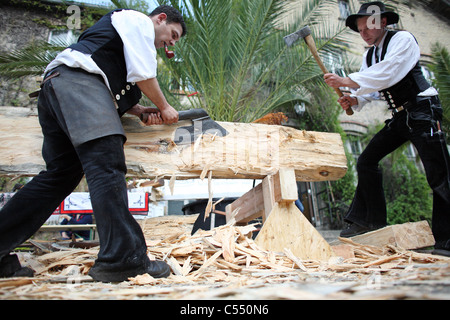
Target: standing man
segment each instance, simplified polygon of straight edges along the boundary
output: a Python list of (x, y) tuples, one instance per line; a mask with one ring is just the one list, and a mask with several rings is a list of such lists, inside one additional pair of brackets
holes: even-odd
[(411, 141), (417, 150), (424, 166), (428, 182), (433, 191), (433, 205), (432, 228), (436, 243), (435, 254), (450, 255), (450, 160), (444, 133), (441, 131), (442, 111), (437, 92), (423, 77), (419, 63), (420, 49), (413, 35), (405, 31), (386, 31), (386, 25), (398, 23), (399, 18), (397, 13), (386, 11), (382, 2), (371, 2), (362, 5), (358, 13), (349, 16), (346, 20), (346, 25), (360, 34), (363, 40), (372, 47), (364, 54), (362, 66), (359, 72), (351, 74), (345, 78), (329, 73), (324, 75), (325, 82), (332, 87), (351, 87), (352, 95), (346, 95), (338, 100), (344, 110), (350, 107), (358, 111), (366, 104), (381, 94), (387, 102), (392, 113), (392, 118), (386, 121), (386, 126), (374, 136), (359, 158), (357, 163), (358, 183), (354, 198), (346, 217), (349, 227), (341, 232), (341, 237), (350, 237), (383, 227), (387, 222), (386, 205), (382, 183), (382, 176), (378, 164), (380, 160), (406, 142)]
[[(165, 45), (172, 46), (186, 33), (186, 26), (180, 13), (170, 6), (159, 6), (149, 16), (133, 10), (116, 10), (109, 13), (81, 35), (79, 41), (62, 52), (47, 67), (38, 100), (39, 119), (44, 138), (42, 152), (46, 165), (46, 170), (41, 172), (20, 190), (0, 211), (0, 277), (32, 275), (32, 270), (21, 266), (16, 255), (10, 255), (11, 251), (34, 234), (63, 200), (77, 186), (85, 174), (87, 180), (100, 242), (100, 250), (96, 261), (89, 273), (95, 280), (105, 282), (120, 282), (137, 275), (147, 273), (154, 277), (166, 277), (171, 273), (168, 265), (161, 261), (150, 261), (147, 255), (147, 249), (142, 231), (129, 211), (125, 178), (126, 168), (123, 145), (127, 139), (119, 118), (126, 112), (138, 116), (144, 112), (152, 114), (145, 124), (169, 124), (178, 122), (178, 113), (166, 100), (160, 89), (156, 78), (157, 62), (156, 49)], [(147, 108), (138, 104), (142, 91), (158, 108)]]

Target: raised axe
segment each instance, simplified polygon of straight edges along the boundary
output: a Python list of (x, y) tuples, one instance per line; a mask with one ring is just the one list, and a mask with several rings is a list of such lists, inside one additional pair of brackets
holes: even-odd
[[(327, 69), (323, 63), (319, 55), (313, 38), (309, 26), (305, 26), (296, 32), (293, 33), (284, 37), (285, 42), (288, 47), (292, 46), (298, 39), (304, 39), (307, 45), (319, 66), (323, 73), (328, 73)], [(344, 96), (339, 88), (333, 88), (340, 97)], [(350, 106), (346, 111), (347, 115), (352, 115), (353, 111)]]
[[(183, 145), (190, 144), (196, 141), (200, 134), (210, 134), (220, 136), (224, 136), (229, 133), (220, 125), (217, 122), (213, 121), (205, 110), (201, 108), (197, 109), (184, 110), (178, 112), (179, 116), (179, 121), (186, 120), (192, 120), (192, 125), (182, 127), (178, 127), (175, 132), (174, 143), (178, 145)], [(142, 113), (140, 116), (141, 121), (146, 122), (148, 118), (148, 113)]]

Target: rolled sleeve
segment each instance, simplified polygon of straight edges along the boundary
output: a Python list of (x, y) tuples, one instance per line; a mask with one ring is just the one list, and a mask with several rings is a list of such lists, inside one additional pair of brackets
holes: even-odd
[(152, 20), (146, 15), (137, 11), (131, 10), (124, 10), (113, 13), (112, 17), (112, 24), (118, 33), (124, 45), (124, 53), (127, 70), (127, 82), (138, 82), (157, 77), (157, 52), (154, 44), (155, 36), (154, 26)]

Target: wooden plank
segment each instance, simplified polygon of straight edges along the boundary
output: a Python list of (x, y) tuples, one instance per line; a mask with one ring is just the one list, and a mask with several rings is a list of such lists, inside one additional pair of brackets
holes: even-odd
[(234, 216), (237, 223), (247, 223), (259, 217), (261, 217), (264, 211), (264, 196), (262, 190), (262, 184), (260, 183), (255, 187), (236, 200), (232, 203), (226, 206), (226, 218), (228, 222), (232, 218), (235, 210), (239, 210)]
[(366, 245), (382, 246), (387, 245), (391, 245), (405, 249), (417, 249), (435, 245), (435, 240), (430, 227), (427, 221), (420, 221), (418, 222), (413, 222), (388, 226), (380, 229), (350, 238), (354, 242)]
[(77, 225), (45, 225), (41, 226), (39, 230), (42, 231), (57, 231), (66, 230), (70, 231), (85, 230), (95, 230), (96, 228), (96, 224), (81, 224)]
[(263, 179), (262, 183), (264, 207), (264, 210), (262, 218), (263, 218), (263, 223), (266, 221), (272, 210), (272, 209), (276, 202), (275, 200), (274, 189), (274, 179), (272, 175), (270, 175)]
[(264, 224), (255, 241), (261, 248), (271, 251), (282, 252), (288, 248), (296, 257), (306, 260), (313, 260), (326, 261), (335, 254), (330, 246), (320, 234), (303, 215), (293, 202), (288, 203), (276, 203), (271, 212), (267, 220)]
[(226, 207), (227, 217), (228, 222), (232, 217), (234, 210), (239, 209), (239, 212), (233, 216), (238, 223), (246, 223), (263, 215), (263, 222), (266, 220), (276, 202), (292, 202), (298, 199), (297, 186), (295, 178), (295, 171), (291, 168), (281, 168), (276, 174), (267, 176), (262, 182), (235, 201)]
[[(184, 146), (176, 146), (173, 141), (176, 128), (191, 125), (191, 121), (180, 121), (177, 125), (143, 126), (136, 117), (125, 115), (122, 120), (127, 137), (125, 148), (129, 176), (144, 178), (172, 178), (183, 179), (198, 178), (206, 166), (213, 172), (213, 178), (229, 178), (263, 179), (268, 175), (273, 174), (283, 167), (294, 168), (297, 181), (313, 181), (336, 180), (345, 175), (347, 168), (347, 161), (340, 135), (336, 133), (308, 132), (277, 125), (219, 122), (230, 133), (224, 137), (205, 135), (193, 144)], [(42, 136), (36, 112), (27, 108), (0, 107), (0, 175), (14, 176), (18, 175), (33, 176), (45, 168), (41, 156)]]

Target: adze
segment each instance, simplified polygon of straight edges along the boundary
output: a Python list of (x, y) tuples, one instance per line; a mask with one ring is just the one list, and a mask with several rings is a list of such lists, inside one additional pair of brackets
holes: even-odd
[[(220, 125), (217, 122), (213, 121), (205, 110), (201, 108), (196, 109), (179, 111), (179, 121), (184, 120), (192, 120), (193, 123), (190, 126), (178, 127), (175, 132), (175, 136), (174, 140), (175, 144), (179, 145), (183, 145), (190, 144), (196, 141), (199, 135), (204, 134), (210, 134), (215, 135), (220, 137), (228, 134), (228, 132)], [(144, 113), (140, 115), (141, 121), (146, 122), (148, 117), (148, 113)]]

